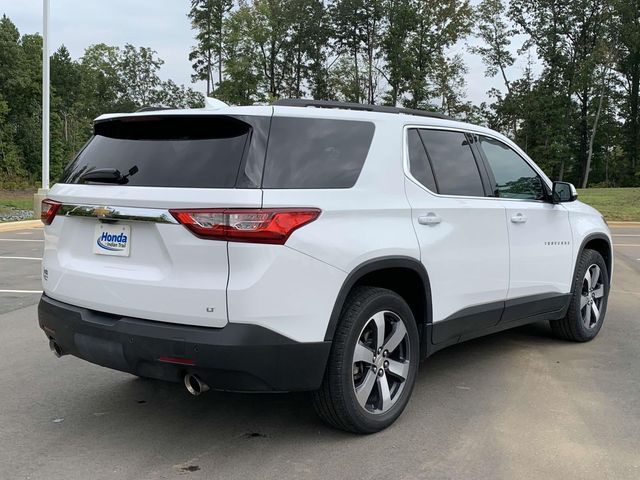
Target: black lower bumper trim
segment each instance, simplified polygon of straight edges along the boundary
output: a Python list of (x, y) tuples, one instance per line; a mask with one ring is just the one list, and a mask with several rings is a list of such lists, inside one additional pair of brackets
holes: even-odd
[[(65, 354), (70, 354), (96, 364), (141, 376), (179, 382), (187, 372), (196, 374), (213, 389), (237, 391), (303, 391), (319, 389), (332, 342), (299, 343), (270, 330), (256, 325), (230, 323), (223, 328), (198, 327), (145, 320), (102, 313), (60, 302), (43, 295), (38, 306), (39, 324), (49, 339), (54, 341)], [(171, 363), (172, 359), (184, 360), (183, 364)]]

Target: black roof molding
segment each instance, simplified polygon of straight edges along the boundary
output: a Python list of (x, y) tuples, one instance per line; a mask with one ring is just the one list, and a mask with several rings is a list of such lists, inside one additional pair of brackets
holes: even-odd
[(385, 106), (362, 104), (349, 102), (303, 99), (279, 99), (273, 103), (274, 106), (307, 107), (343, 109), (396, 114), (402, 114), (450, 120), (456, 121), (455, 119), (440, 113), (427, 111), (423, 110)]

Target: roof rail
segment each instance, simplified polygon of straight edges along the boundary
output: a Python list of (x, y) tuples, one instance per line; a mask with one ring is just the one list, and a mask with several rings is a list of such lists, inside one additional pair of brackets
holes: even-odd
[(148, 112), (157, 111), (168, 110), (172, 110), (175, 108), (169, 107), (150, 106), (146, 106), (135, 110), (134, 114), (135, 113)]
[(272, 105), (279, 106), (302, 107), (331, 108), (385, 113), (403, 114), (435, 118), (455, 121), (455, 119), (440, 113), (422, 110), (396, 107), (354, 103), (350, 102), (331, 101), (306, 99), (278, 99)]

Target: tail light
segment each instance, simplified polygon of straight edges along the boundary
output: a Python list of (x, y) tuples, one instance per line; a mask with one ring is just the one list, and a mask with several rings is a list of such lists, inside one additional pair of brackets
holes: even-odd
[(285, 243), (293, 231), (315, 220), (320, 214), (320, 210), (311, 208), (299, 209), (283, 209), (198, 209), (170, 210), (171, 214), (183, 225), (200, 238), (241, 242), (273, 244), (281, 245)]
[(41, 204), (41, 218), (42, 222), (46, 225), (50, 225), (54, 219), (57, 212), (61, 206), (61, 203), (48, 199), (44, 199)]

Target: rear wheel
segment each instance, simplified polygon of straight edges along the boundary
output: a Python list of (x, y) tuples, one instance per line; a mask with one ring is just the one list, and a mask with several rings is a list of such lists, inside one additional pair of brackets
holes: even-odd
[(585, 249), (582, 253), (578, 262), (570, 306), (565, 318), (550, 323), (553, 332), (561, 338), (572, 341), (583, 342), (591, 340), (597, 335), (604, 321), (609, 293), (609, 278), (606, 264), (601, 254), (593, 250)]
[(333, 426), (341, 429), (358, 433), (371, 433), (384, 429), (395, 421), (406, 407), (415, 382), (419, 358), (419, 344), (416, 323), (410, 308), (400, 296), (390, 290), (372, 287), (358, 287), (349, 296), (345, 304), (333, 342), (326, 373), (320, 390), (314, 393), (314, 406), (321, 418)]

